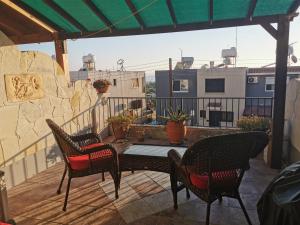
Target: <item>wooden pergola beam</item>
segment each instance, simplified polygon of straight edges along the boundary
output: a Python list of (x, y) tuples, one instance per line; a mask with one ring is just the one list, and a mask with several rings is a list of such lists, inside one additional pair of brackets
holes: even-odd
[(49, 33), (38, 33), (36, 34), (30, 34), (24, 35), (24, 34), (21, 36), (17, 35), (13, 36), (9, 36), (9, 38), (13, 43), (18, 44), (25, 44), (36, 43), (45, 42), (49, 42), (53, 41), (54, 37), (53, 34)]
[(209, 20), (211, 25), (213, 22), (213, 10), (214, 12), (213, 5), (213, 0), (210, 0), (209, 3)]
[(247, 18), (251, 20), (253, 17), (254, 12), (256, 7), (257, 1), (258, 0), (251, 0), (249, 8), (247, 15)]
[(2, 21), (1, 19), (0, 22), (0, 31), (2, 26), (2, 28), (7, 30), (15, 36), (22, 36), (23, 34), (21, 31), (14, 26), (11, 26), (11, 25), (7, 23)]
[(47, 5), (58, 13), (66, 20), (73, 25), (82, 32), (87, 32), (87, 29), (74, 18), (70, 15), (62, 8), (56, 3), (52, 0), (44, 0), (45, 4), (47, 4)]
[(239, 19), (230, 19), (222, 21), (205, 22), (186, 24), (177, 24), (176, 28), (172, 25), (170, 26), (152, 27), (147, 27), (142, 30), (139, 29), (116, 30), (112, 33), (106, 31), (96, 32), (98, 33), (92, 32), (75, 33), (67, 34), (60, 34), (60, 39), (73, 39), (89, 37), (89, 38), (104, 37), (122, 36), (135, 35), (140, 35), (160, 33), (182, 32), (183, 31), (204, 30), (221, 28), (241, 26), (258, 25), (265, 23), (278, 23), (278, 16), (267, 16), (265, 17), (255, 17), (251, 20)]
[(288, 11), (288, 14), (295, 13), (300, 4), (300, 0), (295, 0), (291, 5)]
[(169, 12), (174, 26), (175, 28), (177, 25), (177, 21), (173, 6), (171, 0), (167, 0), (167, 3), (166, 1), (168, 8)]
[(126, 3), (129, 8), (137, 21), (140, 24), (141, 30), (144, 30), (145, 26), (146, 27), (144, 22), (140, 15), (139, 14), (135, 6), (132, 2), (131, 0), (126, 0)]
[(93, 0), (84, 0), (85, 4), (92, 10), (94, 14), (98, 16), (99, 19), (103, 21), (110, 31), (111, 32), (115, 29), (114, 25), (112, 23), (101, 11), (92, 1)]
[(269, 23), (262, 23), (261, 25), (276, 41), (278, 37), (278, 31)]
[(55, 47), (56, 59), (57, 63), (58, 63), (64, 71), (65, 68), (64, 55), (65, 54), (67, 54), (67, 44), (66, 40), (61, 40), (55, 39), (57, 40), (54, 40)]
[(33, 17), (40, 21), (52, 29), (52, 32), (57, 32), (62, 31), (62, 28), (58, 26), (41, 14), (32, 9), (32, 8), (21, 1), (19, 0), (9, 0), (23, 10), (25, 12), (28, 14), (28, 17), (33, 18)]
[(283, 146), (284, 126), (285, 111), (286, 91), (287, 70), (288, 56), (289, 32), (290, 22), (287, 17), (280, 17), (278, 24), (276, 56), (275, 84), (274, 101), (274, 115), (273, 119), (272, 142), (271, 167), (275, 169), (281, 169), (282, 159)]

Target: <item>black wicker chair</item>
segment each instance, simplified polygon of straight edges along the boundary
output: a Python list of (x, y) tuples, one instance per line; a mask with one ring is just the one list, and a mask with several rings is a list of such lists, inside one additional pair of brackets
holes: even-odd
[(177, 209), (177, 192), (181, 190), (185, 187), (191, 190), (194, 194), (207, 203), (207, 207), (206, 224), (208, 225), (209, 221), (211, 204), (216, 200), (222, 201), (222, 196), (234, 198), (238, 200), (247, 220), (249, 224), (252, 224), (239, 194), (239, 187), (245, 171), (250, 168), (249, 159), (256, 156), (264, 149), (268, 142), (268, 136), (263, 132), (247, 132), (241, 133), (226, 135), (212, 137), (204, 139), (196, 143), (188, 149), (182, 157), (174, 150), (170, 150), (168, 154), (171, 170), (170, 177), (175, 209)]
[(64, 203), (63, 210), (66, 211), (66, 209), (68, 198), (71, 181), (71, 178), (82, 177), (99, 173), (110, 172), (115, 184), (115, 197), (118, 198), (119, 177), (118, 174), (118, 162), (117, 153), (115, 149), (110, 145), (101, 143), (101, 139), (95, 134), (91, 133), (75, 136), (71, 136), (69, 135), (50, 119), (47, 119), (46, 121), (52, 131), (56, 141), (61, 151), (63, 158), (65, 162), (65, 169), (60, 183), (57, 191), (57, 195), (61, 193), (61, 189), (65, 176), (68, 170), (68, 182), (65, 199)]

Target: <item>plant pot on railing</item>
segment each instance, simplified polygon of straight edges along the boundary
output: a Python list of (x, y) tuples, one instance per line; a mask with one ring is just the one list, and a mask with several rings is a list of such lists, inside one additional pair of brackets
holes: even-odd
[(93, 82), (93, 86), (96, 90), (98, 94), (105, 93), (108, 91), (109, 87), (111, 84), (112, 83), (108, 80), (104, 79), (100, 79), (98, 80), (97, 80)]
[(174, 144), (179, 145), (177, 144), (182, 144), (186, 133), (186, 126), (185, 124), (187, 119), (189, 118), (187, 114), (186, 114), (181, 110), (180, 109), (174, 110), (171, 107), (168, 111), (168, 116), (162, 118), (167, 120), (166, 130), (168, 139), (170, 144)]
[(181, 144), (183, 141), (186, 134), (186, 130), (185, 121), (168, 121), (166, 127), (167, 134), (169, 142), (172, 144)]

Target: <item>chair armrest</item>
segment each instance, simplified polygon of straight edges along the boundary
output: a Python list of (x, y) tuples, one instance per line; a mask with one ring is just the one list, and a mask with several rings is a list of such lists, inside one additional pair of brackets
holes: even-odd
[(89, 154), (97, 152), (104, 150), (107, 150), (108, 149), (112, 151), (113, 155), (117, 155), (117, 151), (116, 150), (112, 145), (108, 144), (106, 144), (99, 146), (95, 146), (95, 147), (84, 150), (81, 151), (82, 154)]
[(83, 142), (87, 140), (91, 140), (96, 139), (97, 142), (101, 142), (101, 138), (99, 137), (100, 136), (94, 133), (88, 133), (86, 134), (80, 135), (76, 135), (70, 136), (71, 140), (75, 142)]

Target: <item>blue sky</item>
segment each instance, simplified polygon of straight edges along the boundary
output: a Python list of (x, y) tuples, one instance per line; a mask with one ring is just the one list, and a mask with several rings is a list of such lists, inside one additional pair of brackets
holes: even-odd
[[(199, 67), (204, 64), (209, 64), (210, 59), (219, 63), (222, 61), (221, 56), (221, 50), (235, 45), (236, 33), (236, 28), (226, 28), (220, 29), (162, 34), (134, 36), (105, 38), (96, 38), (73, 40), (68, 41), (69, 62), (71, 70), (78, 70), (82, 65), (82, 56), (86, 54), (91, 53), (96, 56), (96, 65), (97, 69), (105, 70), (107, 69), (112, 70), (118, 68), (116, 61), (121, 58), (125, 60), (124, 66), (126, 70), (145, 70), (147, 75), (153, 75), (155, 69), (168, 69), (168, 58), (171, 57), (174, 61), (174, 65), (180, 58), (180, 49), (183, 49), (183, 56), (191, 56), (195, 58), (194, 66)], [(274, 62), (276, 45), (275, 41), (261, 26), (250, 26), (246, 27), (240, 27), (237, 29), (238, 37), (238, 66), (252, 66), (252, 67), (265, 65)], [(294, 45), (295, 55), (300, 59), (300, 16), (291, 22), (290, 35), (290, 43), (299, 42)], [(39, 44), (21, 45), (20, 50), (37, 50), (51, 55), (55, 52), (53, 43), (43, 43)], [(300, 65), (299, 61), (298, 63), (293, 65)]]

